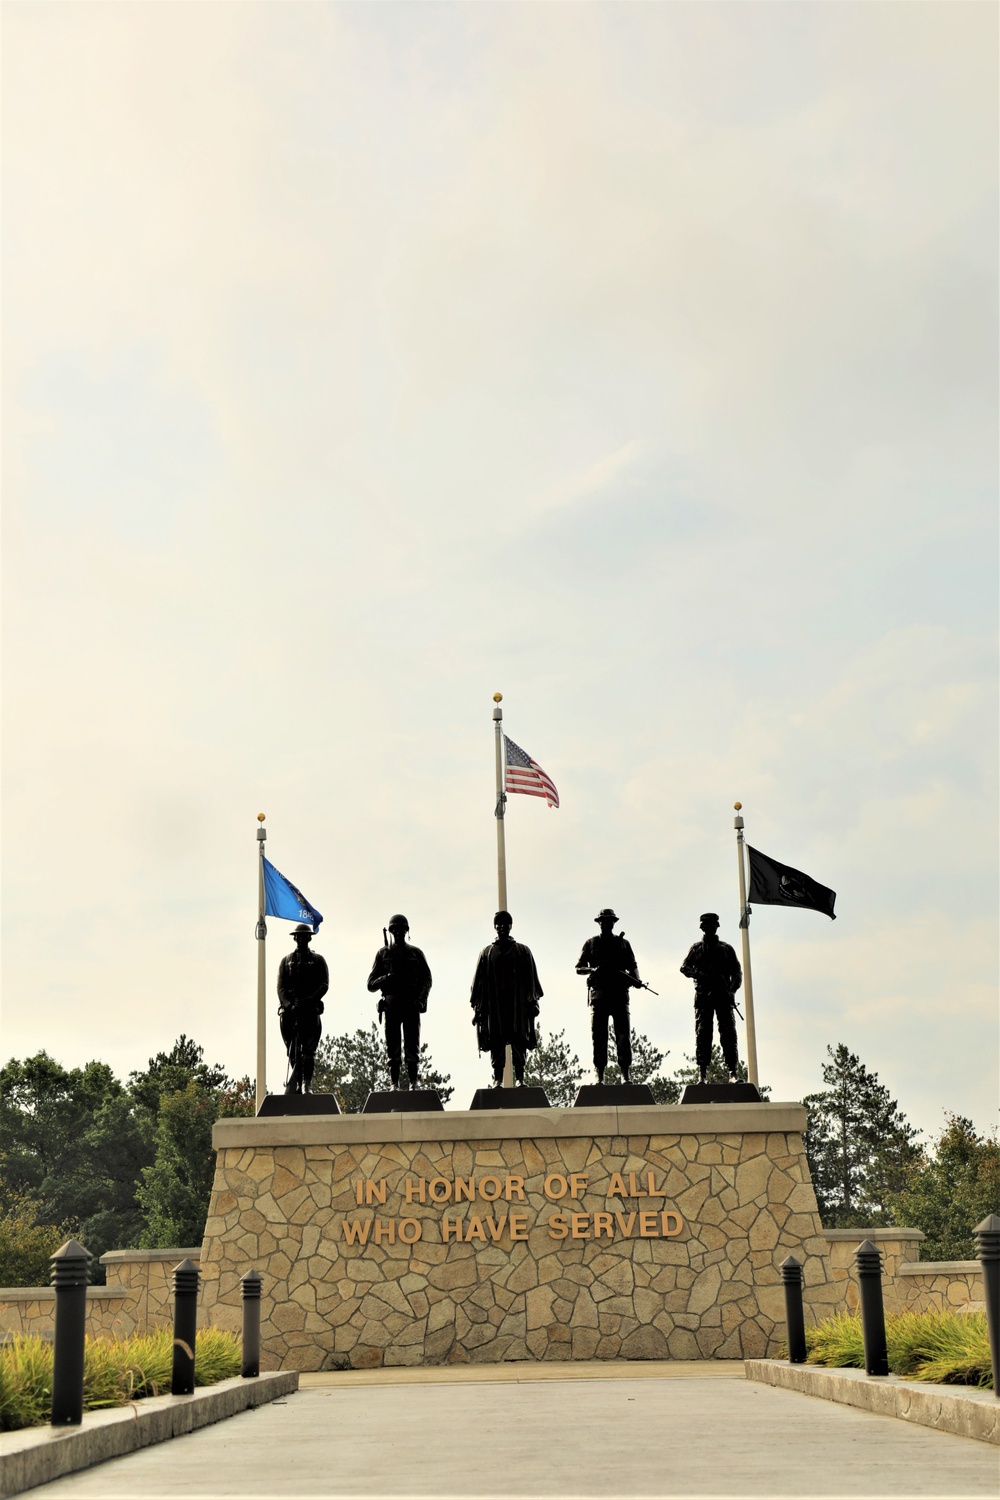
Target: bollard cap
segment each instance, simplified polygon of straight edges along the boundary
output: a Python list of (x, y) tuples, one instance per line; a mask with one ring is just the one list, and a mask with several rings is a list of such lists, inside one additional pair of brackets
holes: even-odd
[(173, 1269), (173, 1285), (174, 1291), (197, 1291), (200, 1278), (199, 1269), (190, 1258), (187, 1258)]
[(855, 1259), (859, 1272), (880, 1273), (882, 1262), (882, 1253), (871, 1241), (865, 1240), (855, 1249)]
[(780, 1269), (783, 1281), (800, 1281), (802, 1276), (802, 1267), (801, 1263), (794, 1255), (790, 1254), (786, 1258), (780, 1265)]
[(262, 1277), (258, 1271), (251, 1269), (241, 1279), (242, 1298), (252, 1300), (261, 1298), (262, 1284)]
[(89, 1277), (90, 1252), (75, 1239), (71, 1239), (61, 1246), (50, 1258), (50, 1282), (57, 1287), (87, 1285)]

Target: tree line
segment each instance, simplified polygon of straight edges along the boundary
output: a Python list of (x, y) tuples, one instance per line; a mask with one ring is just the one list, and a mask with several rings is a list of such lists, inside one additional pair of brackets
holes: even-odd
[[(67, 1070), (43, 1051), (0, 1068), (0, 1285), (39, 1285), (48, 1282), (48, 1255), (70, 1234), (82, 1240), (94, 1256), (95, 1280), (103, 1277), (96, 1260), (106, 1249), (196, 1246), (202, 1239), (214, 1171), (211, 1131), (216, 1119), (254, 1114), (254, 1089), (250, 1078), (232, 1079), (221, 1064), (206, 1064), (201, 1046), (183, 1034), (168, 1052), (159, 1053), (122, 1082), (102, 1061)], [(809, 1117), (804, 1142), (825, 1227), (910, 1226), (924, 1230), (923, 1259), (968, 1259), (974, 1255), (971, 1227), (1000, 1205), (1000, 1147), (994, 1137), (980, 1135), (965, 1117), (949, 1116), (936, 1142), (924, 1146), (887, 1088), (844, 1044), (828, 1047), (820, 1089), (804, 1098)], [(343, 1112), (360, 1112), (369, 1093), (391, 1086), (384, 1038), (376, 1024), (324, 1039), (317, 1053), (314, 1088), (335, 1094)], [(526, 1066), (525, 1083), (545, 1087), (552, 1105), (571, 1105), (587, 1072), (562, 1032), (542, 1037)], [(677, 1103), (685, 1085), (699, 1077), (692, 1057), (673, 1073), (664, 1071), (665, 1053), (634, 1029), (632, 1081), (648, 1084), (658, 1103)], [(444, 1103), (454, 1095), (450, 1077), (438, 1070), (424, 1043), (421, 1048), (420, 1084), (437, 1089)], [(728, 1075), (716, 1047), (708, 1074), (709, 1081), (725, 1082)], [(608, 1066), (605, 1082), (621, 1082), (616, 1066)]]

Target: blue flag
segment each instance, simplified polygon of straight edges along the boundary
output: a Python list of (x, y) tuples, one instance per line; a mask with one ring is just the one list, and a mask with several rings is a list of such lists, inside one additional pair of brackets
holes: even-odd
[(311, 925), (314, 934), (318, 932), (323, 916), (308, 901), (301, 892), (264, 857), (263, 864), (265, 891), (265, 914)]

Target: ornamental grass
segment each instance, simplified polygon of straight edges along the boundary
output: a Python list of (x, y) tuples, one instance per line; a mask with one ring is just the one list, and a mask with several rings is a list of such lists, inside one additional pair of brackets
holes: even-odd
[[(985, 1312), (928, 1311), (886, 1315), (885, 1321), (889, 1371), (909, 1379), (938, 1383), (968, 1385), (993, 1389), (990, 1348)], [(844, 1368), (864, 1368), (864, 1351), (860, 1315), (839, 1313), (806, 1331), (808, 1363)]]
[[(84, 1362), (84, 1411), (117, 1407), (151, 1396), (170, 1393), (173, 1340), (172, 1330), (165, 1327), (151, 1333), (122, 1339), (110, 1337), (86, 1338)], [(50, 1419), (53, 1370), (53, 1344), (38, 1335), (18, 1335), (0, 1348), (0, 1432), (43, 1424)], [(195, 1354), (195, 1384), (203, 1387), (240, 1375), (241, 1347), (238, 1336), (212, 1326), (198, 1331)]]

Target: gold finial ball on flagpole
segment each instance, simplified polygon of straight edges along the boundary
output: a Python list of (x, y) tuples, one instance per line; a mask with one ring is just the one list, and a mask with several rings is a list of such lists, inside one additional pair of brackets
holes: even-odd
[(502, 693), (493, 693), (493, 701), (497, 703), (502, 701)]
[(738, 801), (733, 804), (735, 810), (738, 812), (741, 810), (742, 806), (741, 802)]
[(261, 813), (257, 815), (257, 820), (262, 824), (265, 820), (265, 814)]

